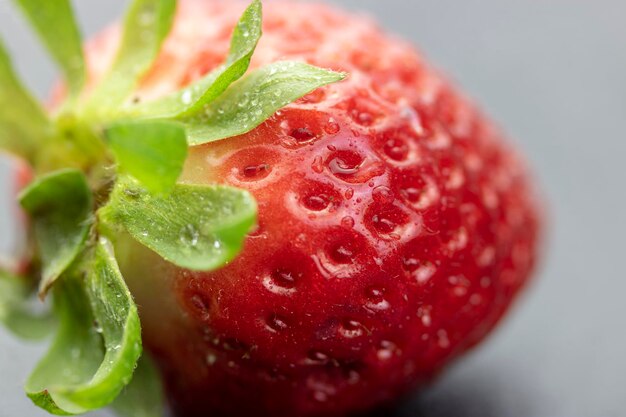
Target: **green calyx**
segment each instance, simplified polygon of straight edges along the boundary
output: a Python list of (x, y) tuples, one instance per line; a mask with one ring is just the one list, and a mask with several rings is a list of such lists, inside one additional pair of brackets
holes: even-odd
[[(28, 380), (26, 392), (35, 404), (55, 415), (80, 414), (109, 405), (125, 416), (156, 416), (160, 414), (161, 389), (148, 357), (141, 358), (141, 329), (136, 306), (117, 265), (114, 246), (116, 234), (122, 231), (178, 267), (206, 272), (218, 269), (238, 255), (245, 238), (256, 222), (257, 205), (248, 191), (218, 184), (210, 186), (177, 183), (190, 147), (227, 139), (253, 130), (281, 108), (320, 87), (342, 80), (346, 75), (296, 62), (278, 62), (248, 73), (249, 63), (262, 33), (262, 1), (254, 0), (243, 14), (233, 32), (230, 51), (224, 63), (193, 84), (156, 100), (136, 103), (131, 97), (143, 76), (150, 70), (171, 28), (176, 9), (176, 0), (133, 0), (125, 19), (121, 43), (113, 65), (100, 83), (85, 93), (86, 68), (81, 38), (69, 0), (14, 0), (30, 21), (63, 74), (68, 95), (55, 114), (49, 115), (23, 86), (13, 69), (6, 49), (0, 40), (0, 148), (26, 159), (39, 176), (18, 198), (31, 220), (34, 259), (27, 273), (19, 277), (0, 269), (0, 322), (17, 335), (36, 340), (56, 328), (56, 335), (50, 349)], [(53, 299), (51, 311), (33, 307), (32, 294), (38, 293), (42, 301), (49, 292)], [(147, 394), (153, 401), (140, 400)]]

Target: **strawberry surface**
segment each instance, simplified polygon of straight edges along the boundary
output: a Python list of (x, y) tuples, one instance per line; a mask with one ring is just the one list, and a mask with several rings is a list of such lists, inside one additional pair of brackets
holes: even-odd
[[(410, 45), (379, 30), (373, 22), (320, 4), (275, 2), (266, 3), (263, 36), (252, 62), (253, 68), (282, 59), (297, 60), (350, 73), (349, 80), (319, 90), (285, 108), (249, 134), (191, 149), (182, 180), (191, 183), (224, 183), (251, 190), (259, 204), (258, 228), (247, 238), (243, 252), (225, 268), (213, 273), (188, 272), (168, 264), (153, 254), (121, 239), (118, 246), (123, 272), (140, 307), (145, 343), (160, 363), (174, 411), (178, 416), (342, 416), (388, 402), (410, 389), (428, 382), (447, 364), (483, 339), (495, 326), (527, 280), (535, 262), (539, 227), (538, 211), (526, 169), (497, 128), (422, 59)], [(153, 70), (145, 79), (135, 100), (154, 98), (188, 84), (215, 68), (225, 57), (232, 28), (245, 5), (235, 2), (186, 1), (180, 4), (175, 26)], [(88, 49), (91, 83), (100, 78), (111, 61), (119, 35), (114, 27), (92, 42)], [(181, 230), (181, 239), (194, 241), (194, 230)], [(255, 102), (242, 102), (241, 106), (254, 113)]]

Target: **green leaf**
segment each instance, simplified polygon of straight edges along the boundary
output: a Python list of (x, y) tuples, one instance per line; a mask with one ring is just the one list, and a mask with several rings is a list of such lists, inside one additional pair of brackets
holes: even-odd
[(164, 118), (176, 118), (189, 117), (203, 110), (206, 105), (217, 98), (235, 81), (242, 77), (248, 69), (252, 55), (262, 34), (262, 5), (260, 0), (255, 0), (245, 11), (234, 30), (231, 42), (229, 54), (225, 63), (194, 84), (166, 97), (133, 108), (132, 113)]
[(82, 40), (73, 13), (71, 4), (69, 0), (13, 0), (20, 6), (54, 59), (62, 69), (71, 94), (75, 96), (79, 94), (82, 89), (85, 79), (85, 66), (82, 48)]
[(18, 337), (28, 340), (39, 340), (49, 335), (54, 328), (54, 321), (51, 315), (44, 312), (35, 314), (33, 306), (29, 305), (30, 287), (25, 279), (0, 271), (0, 322), (10, 331)]
[(206, 109), (203, 114), (184, 120), (188, 137), (188, 142), (192, 145), (198, 145), (246, 133), (257, 127), (281, 108), (290, 103), (322, 86), (339, 81), (345, 78), (345, 74), (326, 70), (302, 63), (294, 62), (278, 62), (256, 70), (235, 83)]
[(246, 191), (224, 186), (176, 185), (171, 194), (165, 197), (151, 195), (144, 190), (134, 181), (123, 178), (114, 189), (109, 204), (100, 211), (100, 219), (107, 225), (120, 225), (132, 236), (141, 243), (172, 263), (191, 270), (213, 270), (219, 268), (236, 256), (241, 248), (244, 238), (256, 221), (256, 204), (252, 196)]
[(0, 42), (0, 148), (21, 156), (32, 162), (39, 144), (49, 136), (50, 124), (46, 115), (40, 106), (27, 91), (15, 74), (8, 54), (1, 40)]
[(51, 413), (61, 415), (78, 414), (110, 405), (130, 381), (138, 359), (141, 354), (141, 331), (137, 309), (116, 263), (111, 245), (102, 237), (94, 250), (94, 258), (84, 281), (79, 274), (66, 276), (54, 287), (55, 304), (60, 323), (59, 331), (49, 352), (41, 361), (27, 382), (26, 391), (33, 402)]
[(92, 209), (92, 195), (85, 176), (80, 171), (72, 169), (66, 169), (46, 175), (36, 180), (23, 191), (20, 196), (20, 202), (22, 206), (30, 215), (33, 221), (35, 235), (43, 265), (42, 278), (40, 285), (40, 294), (42, 298), (57, 279), (74, 261), (85, 245), (90, 226)]
[(78, 278), (68, 276), (54, 287), (54, 296), (55, 312), (60, 323), (58, 331), (52, 346), (47, 354), (38, 365), (29, 379), (25, 388), (28, 396), (38, 405), (51, 413), (59, 415), (67, 415), (85, 411), (84, 407), (74, 406), (69, 400), (64, 401), (63, 394), (71, 391), (71, 387), (76, 387), (88, 383), (97, 370), (104, 356), (102, 338), (94, 326), (94, 319), (84, 287), (84, 283)]
[(184, 128), (176, 124), (159, 121), (140, 121), (116, 124), (106, 130), (105, 134), (118, 163), (120, 171), (131, 175), (138, 180), (150, 191), (156, 193), (164, 193), (170, 191), (174, 186), (183, 168), (188, 148)]
[(112, 67), (101, 83), (96, 88), (87, 105), (87, 112), (97, 113), (98, 111), (115, 112), (133, 91), (143, 75), (150, 69), (160, 50), (163, 42), (171, 28), (176, 7), (176, 0), (134, 0), (125, 18), (123, 35), (120, 48)]
[(162, 417), (164, 412), (165, 406), (164, 396), (162, 382), (159, 374), (152, 360), (145, 351), (139, 361), (131, 382), (124, 389), (112, 405), (113, 410), (122, 417)]

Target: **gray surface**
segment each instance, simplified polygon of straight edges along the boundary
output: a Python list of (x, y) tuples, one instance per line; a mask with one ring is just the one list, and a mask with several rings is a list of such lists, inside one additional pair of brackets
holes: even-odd
[[(626, 116), (626, 1), (616, 0), (336, 0), (341, 4), (376, 14), (386, 27), (415, 41), (440, 67), (445, 69), (501, 123), (519, 143), (534, 166), (550, 204), (552, 230), (547, 259), (538, 280), (508, 320), (489, 341), (451, 369), (434, 387), (409, 403), (397, 416), (454, 417), (603, 417), (626, 416), (626, 301), (626, 276), (622, 261), (626, 223), (623, 216), (626, 143), (624, 124)], [(22, 345), (0, 332), (0, 417), (29, 417), (44, 416), (29, 404), (19, 388), (40, 348)], [(40, 94), (47, 89), (55, 74), (23, 26), (8, 10), (7, 0), (0, 0), (0, 31), (15, 50), (19, 66)], [(117, 14), (124, 2), (118, 0), (78, 1), (84, 25), (92, 31)], [(104, 411), (93, 416), (108, 416)]]

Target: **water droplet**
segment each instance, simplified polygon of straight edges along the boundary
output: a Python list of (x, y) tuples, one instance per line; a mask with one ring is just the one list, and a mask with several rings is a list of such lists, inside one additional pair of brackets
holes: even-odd
[(309, 129), (305, 127), (300, 127), (302, 128), (298, 128), (291, 131), (290, 136), (294, 138), (297, 142), (302, 143), (306, 143), (311, 141), (315, 138), (315, 134)]
[(360, 381), (361, 377), (361, 376), (358, 371), (352, 369), (348, 371), (346, 378), (348, 384), (352, 385), (356, 384)]
[(359, 124), (363, 126), (371, 126), (374, 122), (374, 117), (371, 113), (367, 112), (361, 112), (355, 111), (352, 116), (355, 121)]
[(430, 262), (427, 262), (413, 270), (411, 274), (419, 284), (423, 284), (427, 282), (431, 278), (433, 277), (437, 270), (436, 266)]
[(392, 341), (384, 340), (380, 342), (379, 347), (377, 351), (377, 358), (382, 361), (386, 361), (391, 359), (398, 353), (396, 345)]
[(366, 289), (365, 294), (367, 300), (366, 307), (371, 310), (376, 310), (381, 311), (386, 310), (390, 307), (390, 303), (385, 299), (384, 294), (384, 290), (377, 287), (373, 286)]
[(394, 138), (387, 141), (384, 146), (384, 151), (387, 156), (391, 159), (398, 162), (404, 161), (407, 157), (409, 150), (408, 145), (403, 141), (399, 139)]
[(369, 299), (373, 301), (378, 302), (383, 299), (384, 291), (381, 289), (377, 287), (369, 287), (366, 291), (366, 295)]
[(99, 322), (98, 321), (94, 321), (94, 329), (97, 333), (101, 334), (103, 333), (103, 329)]
[(452, 286), (451, 290), (451, 294), (456, 297), (464, 297), (467, 293), (471, 284), (468, 279), (461, 275), (459, 276), (450, 276), (448, 279), (448, 283)]
[(445, 186), (449, 189), (457, 189), (461, 187), (465, 182), (465, 175), (461, 169), (455, 167), (449, 174), (448, 180), (446, 182)]
[(266, 325), (269, 330), (273, 332), (280, 332), (286, 330), (289, 326), (284, 318), (274, 313), (268, 317), (266, 321)]
[(336, 134), (340, 131), (340, 127), (338, 123), (332, 118), (330, 118), (328, 122), (324, 127), (324, 130), (327, 134), (332, 135)]
[(417, 315), (421, 320), (423, 325), (426, 327), (430, 327), (432, 323), (432, 318), (431, 313), (432, 307), (428, 306), (422, 306), (418, 308)]
[(463, 250), (467, 246), (468, 240), (468, 235), (467, 231), (465, 227), (460, 227), (456, 232), (452, 233), (452, 237), (447, 244), (448, 249), (452, 252)]
[(192, 92), (189, 90), (185, 90), (182, 95), (181, 98), (182, 103), (186, 105), (188, 105), (191, 103), (192, 97)]
[(209, 366), (213, 366), (216, 363), (217, 359), (216, 355), (210, 353), (210, 354), (207, 355), (206, 360), (206, 361)]
[(494, 247), (490, 246), (484, 249), (480, 254), (477, 259), (477, 262), (478, 266), (482, 267), (486, 267), (492, 264), (495, 258), (495, 256), (496, 252)]
[(393, 193), (390, 188), (386, 186), (381, 185), (374, 188), (372, 195), (373, 199), (378, 203), (383, 204), (388, 204), (394, 202), (394, 197)]
[(306, 362), (310, 364), (325, 364), (329, 362), (329, 356), (326, 354), (320, 351), (316, 350), (313, 350), (308, 353), (307, 357)]
[(314, 401), (315, 400), (319, 402), (324, 402), (328, 401), (328, 394), (322, 391), (314, 391), (313, 394)]
[(179, 239), (184, 245), (188, 245), (193, 247), (197, 246), (199, 240), (200, 234), (194, 225), (188, 224), (182, 228), (180, 232)]
[(355, 223), (355, 219), (349, 216), (344, 216), (341, 221), (341, 225), (345, 227), (350, 228), (354, 227)]
[(442, 329), (437, 331), (437, 338), (438, 338), (437, 342), (440, 348), (445, 349), (446, 349), (450, 347), (450, 343), (447, 332)]
[(473, 306), (477, 306), (481, 305), (483, 301), (483, 297), (479, 294), (472, 294), (469, 299), (470, 304)]
[(363, 336), (365, 333), (365, 329), (363, 325), (358, 321), (349, 319), (343, 321), (339, 328), (339, 333), (343, 336), (347, 338), (355, 338)]

